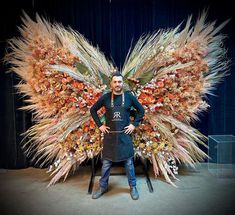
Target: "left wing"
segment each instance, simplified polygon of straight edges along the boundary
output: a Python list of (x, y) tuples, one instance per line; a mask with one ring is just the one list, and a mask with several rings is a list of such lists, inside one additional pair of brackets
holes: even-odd
[[(51, 163), (50, 170), (54, 176), (50, 181), (49, 185), (56, 183), (62, 177), (66, 178), (71, 170), (75, 170), (85, 159), (98, 155), (102, 149), (100, 132), (95, 126), (93, 119), (91, 118), (89, 109), (96, 101), (107, 87), (109, 75), (113, 71), (114, 67), (97, 48), (93, 47), (81, 34), (70, 29), (66, 29), (62, 26), (58, 24), (52, 24), (37, 15), (35, 22), (24, 13), (23, 26), (19, 27), (22, 37), (9, 40), (11, 50), (7, 55), (5, 60), (11, 64), (10, 70), (19, 75), (22, 80), (18, 85), (19, 91), (29, 98), (25, 100), (29, 104), (21, 109), (33, 111), (35, 124), (24, 135), (30, 139), (24, 145), (27, 155), (32, 154), (37, 161), (43, 160), (42, 165), (45, 163)], [(102, 116), (104, 109), (98, 113)]]

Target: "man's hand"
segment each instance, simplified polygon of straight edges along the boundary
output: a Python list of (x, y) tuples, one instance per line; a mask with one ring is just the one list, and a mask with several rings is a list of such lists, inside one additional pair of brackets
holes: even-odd
[(130, 134), (131, 134), (135, 128), (136, 127), (132, 124), (130, 124), (130, 125), (125, 127), (124, 130), (125, 128), (125, 132), (123, 133)]
[(103, 125), (99, 127), (100, 131), (103, 133), (109, 133), (109, 131), (110, 127)]

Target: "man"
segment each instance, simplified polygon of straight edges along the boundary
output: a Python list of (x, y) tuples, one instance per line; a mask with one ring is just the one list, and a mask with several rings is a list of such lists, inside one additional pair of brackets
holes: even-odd
[[(136, 126), (140, 123), (144, 115), (144, 109), (135, 97), (129, 92), (123, 92), (123, 76), (119, 73), (113, 73), (110, 85), (111, 87), (111, 92), (107, 93), (100, 97), (98, 101), (91, 107), (90, 111), (93, 118), (100, 130), (104, 135), (102, 157), (103, 163), (101, 172), (100, 185), (98, 189), (92, 196), (93, 199), (97, 199), (106, 192), (108, 191), (108, 183), (112, 162), (117, 162), (124, 161), (125, 165), (126, 173), (128, 178), (128, 182), (130, 187), (130, 193), (133, 200), (137, 200), (139, 196), (136, 186), (136, 179), (134, 166), (133, 161), (134, 152), (132, 139), (131, 134), (134, 130)], [(104, 106), (106, 110), (105, 117), (105, 124), (102, 124), (98, 116), (97, 111)], [(131, 107), (133, 107), (137, 110), (137, 114), (132, 124), (130, 124), (130, 115)]]

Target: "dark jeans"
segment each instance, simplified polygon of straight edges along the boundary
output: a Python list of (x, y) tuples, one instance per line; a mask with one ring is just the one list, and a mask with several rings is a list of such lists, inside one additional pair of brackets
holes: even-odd
[[(108, 187), (108, 183), (110, 174), (111, 167), (112, 165), (112, 161), (104, 159), (103, 160), (102, 168), (101, 172), (100, 185), (103, 189), (106, 189)], [(136, 185), (136, 181), (135, 170), (133, 162), (133, 158), (130, 158), (125, 161), (124, 160), (125, 166), (126, 174), (128, 178), (128, 182), (130, 187), (135, 187)]]

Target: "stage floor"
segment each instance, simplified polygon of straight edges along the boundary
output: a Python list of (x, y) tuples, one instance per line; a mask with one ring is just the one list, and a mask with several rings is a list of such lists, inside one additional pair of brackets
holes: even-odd
[[(137, 175), (137, 183), (140, 196), (139, 201), (133, 201), (129, 194), (127, 179), (125, 175), (110, 176), (110, 181), (109, 192), (104, 195), (99, 199), (93, 200), (88, 193), (88, 187), (90, 179), (90, 167), (82, 166), (74, 175), (69, 177), (65, 182), (61, 182), (48, 188), (45, 188), (49, 182), (49, 174), (43, 169), (30, 168), (17, 170), (10, 170), (0, 169), (0, 214), (3, 215), (9, 214), (14, 215), (62, 215), (107, 215), (128, 215), (132, 214), (139, 215), (194, 215), (225, 214), (223, 215), (235, 214), (235, 176), (219, 177), (208, 169), (207, 163), (202, 163), (194, 169), (183, 166), (180, 167), (178, 178), (181, 181), (175, 181), (177, 188), (170, 185), (162, 178), (155, 179), (150, 168), (149, 172), (154, 191), (150, 193), (147, 185), (145, 176), (141, 175)], [(113, 167), (112, 172), (121, 172), (125, 169), (121, 167)], [(95, 177), (94, 191), (98, 185), (99, 176)]]

